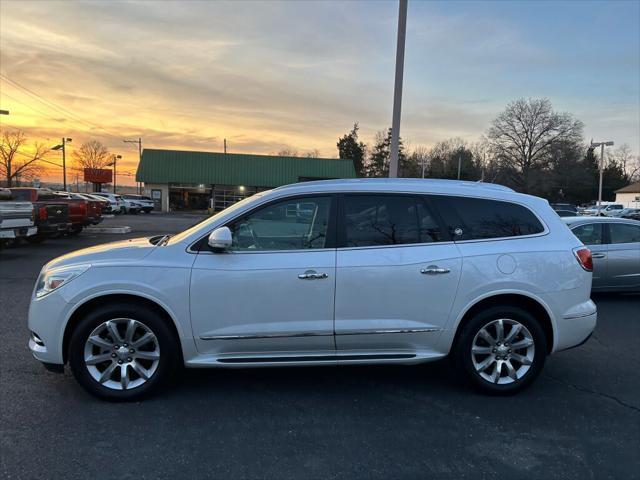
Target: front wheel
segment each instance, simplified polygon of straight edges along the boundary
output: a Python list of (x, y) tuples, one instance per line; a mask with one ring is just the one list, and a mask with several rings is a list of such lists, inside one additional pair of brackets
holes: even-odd
[(504, 306), (490, 308), (477, 314), (463, 326), (454, 348), (455, 361), (474, 386), (485, 393), (503, 395), (513, 394), (528, 386), (540, 374), (547, 355), (547, 344), (544, 332), (539, 322), (528, 312), (517, 307)]
[(89, 313), (81, 322), (73, 333), (69, 345), (69, 362), (73, 375), (85, 390), (98, 397), (113, 401), (128, 401), (141, 399), (149, 395), (165, 382), (177, 364), (178, 350), (174, 336), (163, 318), (147, 308), (126, 304), (103, 306)]

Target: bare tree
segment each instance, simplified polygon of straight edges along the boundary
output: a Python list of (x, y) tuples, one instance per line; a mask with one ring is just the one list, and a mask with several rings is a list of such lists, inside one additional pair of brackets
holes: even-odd
[(632, 168), (633, 158), (631, 147), (626, 143), (617, 147), (613, 152), (613, 153), (608, 155), (610, 161), (612, 160), (618, 163), (622, 168), (624, 173), (629, 173), (627, 168)]
[(48, 147), (42, 144), (34, 143), (30, 148), (27, 144), (27, 139), (23, 131), (3, 131), (0, 143), (0, 173), (6, 182), (7, 187), (13, 186), (14, 181), (18, 181), (21, 179), (33, 179), (41, 170), (40, 160), (42, 160), (49, 151)]
[(101, 169), (107, 166), (113, 160), (113, 156), (101, 142), (95, 140), (91, 140), (82, 144), (79, 149), (75, 150), (73, 153), (73, 157), (76, 163), (76, 168), (80, 170), (85, 168), (90, 169)]
[(557, 144), (577, 143), (582, 140), (582, 122), (573, 118), (569, 113), (559, 113), (554, 111), (549, 99), (526, 99), (522, 98), (509, 103), (506, 108), (492, 123), (487, 135), (493, 151), (506, 168), (511, 170), (516, 184), (524, 192), (530, 191), (532, 184), (532, 173), (544, 167), (548, 164), (551, 153)]

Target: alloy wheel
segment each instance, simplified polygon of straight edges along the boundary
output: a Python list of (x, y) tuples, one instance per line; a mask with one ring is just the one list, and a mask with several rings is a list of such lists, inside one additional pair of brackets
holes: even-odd
[(530, 369), (534, 359), (535, 351), (535, 344), (532, 334), (523, 324), (511, 319), (496, 319), (483, 326), (474, 337), (471, 348), (471, 357), (473, 366), (477, 374), (488, 382), (495, 384), (510, 384), (523, 378)]
[(92, 378), (107, 388), (115, 390), (129, 390), (140, 386), (151, 379), (158, 367), (160, 359), (160, 349), (158, 339), (151, 329), (138, 320), (127, 318), (115, 318), (102, 323), (92, 331), (85, 342), (84, 353), (84, 359), (85, 365)]

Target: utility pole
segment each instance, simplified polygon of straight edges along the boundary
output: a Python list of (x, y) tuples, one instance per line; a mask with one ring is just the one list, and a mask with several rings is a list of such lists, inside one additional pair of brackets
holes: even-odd
[(458, 168), (457, 179), (460, 180), (461, 174), (461, 169), (462, 153), (459, 153), (458, 158)]
[(603, 185), (604, 154), (604, 146), (614, 146), (614, 141), (599, 142), (595, 142), (594, 143), (592, 139), (590, 147), (593, 149), (599, 146), (601, 149), (600, 159), (599, 166), (599, 187), (597, 209), (597, 216), (600, 216), (601, 212), (602, 195)]
[[(140, 137), (139, 137), (137, 141), (135, 140), (128, 140), (124, 139), (123, 142), (126, 143), (131, 143), (138, 144), (139, 159), (139, 163), (138, 166), (140, 165), (142, 157), (142, 141)], [(141, 182), (138, 182), (139, 184), (138, 190), (140, 195), (142, 193), (142, 189)]]
[(63, 190), (65, 191), (67, 190), (66, 173), (66, 143), (73, 141), (71, 138), (67, 138), (63, 137), (61, 143), (51, 148), (51, 150), (62, 150), (63, 172)]
[(117, 159), (121, 159), (123, 157), (120, 155), (113, 155), (113, 162), (107, 165), (108, 166), (113, 166), (113, 193), (116, 194), (116, 167)]
[(399, 0), (399, 10), (397, 39), (396, 62), (395, 77), (391, 143), (390, 159), (389, 178), (396, 178), (398, 175), (399, 136), (401, 111), (402, 93), (403, 75), (407, 12), (408, 0)]
[(224, 142), (224, 143), (223, 146), (224, 144), (223, 150), (224, 148), (224, 153), (226, 156), (227, 150), (227, 141), (225, 137)]

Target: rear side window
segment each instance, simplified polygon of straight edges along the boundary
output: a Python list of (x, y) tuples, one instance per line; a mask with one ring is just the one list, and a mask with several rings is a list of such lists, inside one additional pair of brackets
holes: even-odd
[(543, 225), (529, 209), (519, 204), (503, 201), (465, 197), (441, 196), (432, 197), (454, 240), (469, 240), (514, 237), (542, 233), (544, 229)]
[(588, 224), (575, 227), (572, 231), (577, 238), (585, 245), (599, 245), (603, 244), (603, 233), (602, 224)]
[(344, 246), (350, 247), (387, 246), (391, 245), (425, 243), (434, 242), (443, 240), (440, 226), (432, 215), (423, 199), (417, 196), (385, 195), (346, 195), (343, 200), (344, 220)]
[(609, 224), (610, 240), (610, 244), (631, 243), (640, 242), (640, 226), (625, 224), (613, 223)]

